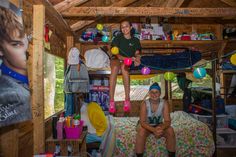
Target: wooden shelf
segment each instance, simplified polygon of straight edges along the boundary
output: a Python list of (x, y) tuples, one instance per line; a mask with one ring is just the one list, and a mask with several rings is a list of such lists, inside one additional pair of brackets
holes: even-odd
[(56, 145), (60, 145), (60, 149), (61, 153), (62, 156), (66, 156), (68, 152), (67, 151), (67, 146), (69, 145), (71, 146), (73, 151), (72, 154), (74, 156), (86, 156), (86, 140), (87, 130), (85, 131), (83, 131), (79, 139), (64, 139), (58, 140), (60, 139), (54, 139), (51, 137), (50, 136), (47, 140), (46, 138), (46, 148), (47, 152), (54, 153)]
[(235, 73), (236, 75), (236, 70), (221, 70), (222, 73), (227, 74), (234, 74)]
[[(180, 40), (141, 40), (140, 42), (143, 48), (144, 46), (146, 48), (151, 47), (160, 47), (164, 45), (168, 47), (172, 46), (188, 46), (197, 45), (214, 44), (222, 44), (223, 42), (227, 42), (232, 40), (192, 40), (188, 41)], [(79, 42), (80, 44), (93, 45), (110, 45), (111, 43), (112, 42), (107, 42), (105, 43), (100, 41), (98, 42)]]

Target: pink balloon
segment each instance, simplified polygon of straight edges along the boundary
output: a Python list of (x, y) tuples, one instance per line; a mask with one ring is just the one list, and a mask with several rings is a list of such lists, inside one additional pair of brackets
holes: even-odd
[(141, 69), (141, 73), (144, 75), (146, 75), (150, 74), (151, 71), (149, 67), (144, 67)]
[(124, 63), (126, 66), (130, 66), (132, 63), (132, 58), (126, 58), (124, 59)]

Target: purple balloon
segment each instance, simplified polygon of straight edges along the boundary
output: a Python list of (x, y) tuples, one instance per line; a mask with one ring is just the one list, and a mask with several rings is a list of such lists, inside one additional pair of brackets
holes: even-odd
[(146, 75), (150, 74), (151, 71), (149, 67), (144, 67), (141, 69), (141, 73), (144, 75)]

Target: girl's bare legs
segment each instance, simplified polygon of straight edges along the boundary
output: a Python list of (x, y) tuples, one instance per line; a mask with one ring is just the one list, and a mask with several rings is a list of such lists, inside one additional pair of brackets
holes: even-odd
[(125, 92), (125, 100), (130, 100), (130, 80), (129, 71), (128, 67), (123, 64), (121, 66), (122, 73), (123, 81)]
[(123, 79), (123, 81), (125, 92), (125, 97), (124, 106), (123, 108), (124, 112), (130, 112), (131, 108), (130, 99), (130, 80), (129, 71), (128, 67), (123, 64), (122, 63), (121, 67)]
[(138, 129), (137, 133), (136, 138), (135, 150), (136, 154), (143, 154), (144, 152), (145, 145), (146, 143), (146, 139), (150, 133), (150, 132), (145, 129), (144, 128), (140, 126)]
[(166, 129), (164, 135), (165, 139), (166, 137), (166, 142), (167, 150), (170, 152), (175, 152), (176, 150), (176, 140), (174, 131), (172, 127), (170, 127)]
[(109, 90), (110, 103), (109, 110), (112, 113), (116, 112), (115, 111), (114, 97), (116, 84), (117, 80), (117, 75), (119, 71), (120, 67), (120, 61), (117, 59), (112, 59), (111, 62), (111, 72), (109, 82), (110, 83)]

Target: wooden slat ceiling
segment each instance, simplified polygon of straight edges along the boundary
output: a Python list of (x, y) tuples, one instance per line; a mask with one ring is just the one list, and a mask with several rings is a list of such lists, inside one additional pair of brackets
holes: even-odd
[[(111, 23), (118, 22), (126, 18), (130, 18), (121, 14), (122, 17), (111, 17), (108, 11), (106, 16), (102, 15), (103, 11), (99, 12), (99, 16), (89, 17), (82, 17), (84, 16), (89, 16), (85, 14), (77, 14), (73, 13), (73, 9), (78, 11), (84, 9), (89, 9), (89, 7), (163, 7), (186, 8), (226, 8), (231, 7), (236, 8), (236, 0), (214, 0), (214, 4), (211, 0), (49, 0), (53, 6), (63, 17), (70, 28), (74, 34), (81, 33), (85, 29), (89, 27), (94, 27), (98, 23)], [(227, 10), (221, 13), (226, 17), (219, 16), (218, 17), (210, 18), (206, 17), (202, 18), (186, 17), (176, 20), (176, 17), (169, 16), (169, 22), (172, 23), (223, 23), (221, 24), (228, 23), (236, 23), (236, 16), (230, 17), (226, 16)], [(141, 18), (139, 17), (132, 18), (132, 21), (139, 22)], [(143, 16), (147, 16), (144, 13)], [(76, 9), (80, 7), (83, 8)], [(91, 13), (90, 11), (86, 13)], [(74, 16), (70, 15), (74, 14)], [(97, 8), (92, 8), (95, 9)], [(233, 11), (235, 10), (230, 10)]]

